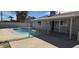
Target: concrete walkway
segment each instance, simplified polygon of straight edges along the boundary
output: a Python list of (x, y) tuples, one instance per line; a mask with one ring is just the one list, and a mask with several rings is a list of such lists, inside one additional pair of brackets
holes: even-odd
[(31, 38), (30, 38), (22, 40), (15, 41), (9, 42), (12, 48), (58, 48), (56, 46), (51, 44), (47, 42), (42, 40), (35, 37)]
[(72, 48), (79, 48), (79, 43), (78, 45), (76, 45)]

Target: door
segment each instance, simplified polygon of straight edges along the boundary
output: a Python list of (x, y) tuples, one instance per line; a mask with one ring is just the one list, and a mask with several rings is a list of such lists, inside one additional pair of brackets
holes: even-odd
[(51, 31), (54, 31), (54, 21), (51, 21)]

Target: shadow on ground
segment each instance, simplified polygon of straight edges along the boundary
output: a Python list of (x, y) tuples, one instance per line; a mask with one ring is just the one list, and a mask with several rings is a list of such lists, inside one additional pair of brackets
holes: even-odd
[(41, 33), (36, 33), (38, 34), (31, 34), (34, 36), (38, 38), (47, 42), (60, 48), (71, 48), (77, 45), (78, 43), (78, 42), (73, 40), (69, 40), (67, 36), (63, 35), (58, 35), (54, 33), (54, 34), (49, 35)]
[(0, 42), (0, 48), (11, 48), (11, 47), (8, 41), (4, 41), (6, 42)]

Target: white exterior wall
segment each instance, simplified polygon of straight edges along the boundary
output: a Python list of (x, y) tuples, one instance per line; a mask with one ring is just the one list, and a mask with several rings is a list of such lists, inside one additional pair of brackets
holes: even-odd
[(33, 28), (38, 29), (39, 29), (40, 26), (39, 25), (37, 21), (36, 21), (31, 24), (33, 24)]
[[(38, 23), (38, 21), (34, 21), (33, 23), (33, 27), (39, 30), (46, 31), (46, 32), (50, 32), (50, 21), (53, 21), (51, 20), (46, 21), (48, 20), (43, 21), (42, 19), (41, 24), (40, 26)], [(68, 19), (64, 19), (65, 23), (64, 25), (60, 25), (60, 32), (59, 29), (57, 31), (56, 29), (59, 28), (59, 24), (57, 24), (57, 28), (54, 28), (54, 30), (58, 32), (69, 33), (70, 25), (70, 18)], [(78, 35), (79, 29), (79, 17), (75, 17), (74, 19), (73, 17), (72, 30), (72, 34)], [(61, 20), (60, 18), (59, 20)]]
[(43, 31), (48, 33), (50, 30), (50, 22), (48, 21), (41, 21), (41, 24), (38, 24), (38, 21), (34, 21), (36, 22), (33, 22), (33, 28), (35, 28), (35, 29)]
[(79, 17), (76, 17), (73, 21), (73, 29), (72, 27), (73, 31), (74, 32), (72, 33), (77, 35), (79, 31)]
[(66, 18), (66, 20), (63, 20), (66, 22), (62, 25), (60, 25), (60, 32), (67, 33), (69, 33), (69, 22)]
[(41, 25), (42, 29), (48, 32), (50, 31), (50, 21), (42, 21)]
[[(38, 21), (34, 21), (33, 23), (33, 27), (37, 29), (45, 32), (48, 33), (51, 31), (51, 27), (50, 23), (52, 20), (42, 20), (40, 25), (39, 26)], [(60, 25), (60, 32), (59, 29), (59, 20), (57, 21), (58, 23), (54, 24), (54, 30), (55, 32), (59, 32), (68, 33), (67, 29), (68, 31), (69, 29), (68, 30), (69, 27), (68, 20), (65, 21), (67, 22), (63, 25), (64, 26)], [(54, 21), (55, 20), (53, 20), (53, 21)]]

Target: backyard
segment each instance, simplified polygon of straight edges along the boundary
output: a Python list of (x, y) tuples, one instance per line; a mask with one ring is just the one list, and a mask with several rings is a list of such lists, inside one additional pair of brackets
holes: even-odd
[[(2, 12), (1, 10), (0, 15), (1, 13), (0, 29), (0, 48), (79, 48), (79, 42), (77, 40), (77, 35), (78, 33), (79, 27), (75, 27), (78, 25), (78, 17), (71, 14), (77, 13), (75, 14), (79, 14), (79, 12), (73, 12), (62, 14), (56, 14), (55, 15), (56, 11), (43, 11), (43, 13), (48, 12), (50, 12), (50, 15), (47, 16), (47, 15), (42, 16), (36, 19), (36, 17), (31, 15), (32, 16), (28, 16), (28, 13), (32, 13), (33, 15), (33, 11), (31, 12), (32, 11), (27, 12), (29, 11), (4, 11)], [(38, 12), (36, 11), (35, 13), (39, 14), (42, 11)], [(72, 19), (73, 20), (75, 19), (75, 22), (73, 23)], [(72, 35), (74, 33), (76, 34), (76, 36)], [(64, 19), (68, 21), (63, 21)], [(72, 29), (74, 28), (74, 31)], [(7, 16), (4, 15), (6, 14)], [(73, 18), (74, 17), (75, 17), (77, 18)], [(12, 16), (11, 14), (12, 12)], [(74, 25), (74, 27), (72, 26)], [(54, 14), (51, 14), (52, 13)], [(40, 20), (42, 21), (39, 21)]]

